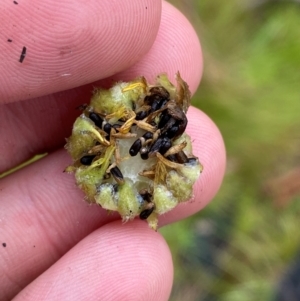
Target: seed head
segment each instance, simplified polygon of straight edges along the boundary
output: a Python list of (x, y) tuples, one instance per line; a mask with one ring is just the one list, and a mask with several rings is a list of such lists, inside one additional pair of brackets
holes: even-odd
[(73, 165), (66, 167), (66, 172), (74, 172), (77, 185), (85, 192), (87, 202), (96, 203), (106, 210), (119, 212), (124, 222), (138, 217), (147, 220), (150, 227), (156, 230), (158, 225), (158, 216), (171, 210), (178, 204), (189, 199), (192, 195), (192, 188), (203, 169), (198, 159), (192, 153), (192, 147), (190, 138), (185, 132), (188, 121), (186, 115), (190, 102), (190, 91), (178, 72), (176, 76), (177, 88), (173, 85), (165, 74), (158, 75), (154, 85), (149, 85), (144, 77), (140, 77), (130, 82), (119, 82), (107, 90), (99, 88), (94, 91), (90, 104), (82, 107), (83, 112), (76, 120), (73, 127), (72, 134), (67, 140), (66, 148), (73, 159)]

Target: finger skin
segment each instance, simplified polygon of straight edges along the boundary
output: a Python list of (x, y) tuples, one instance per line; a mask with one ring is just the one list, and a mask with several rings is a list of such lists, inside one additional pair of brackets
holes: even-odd
[(127, 301), (141, 300), (150, 301), (167, 301), (172, 287), (173, 273), (172, 258), (166, 243), (160, 234), (151, 230), (143, 222), (136, 221), (125, 224), (118, 222), (110, 223), (94, 232), (79, 243), (50, 268), (23, 290), (14, 300), (31, 301), (80, 300)]
[(175, 79), (175, 75), (179, 70), (182, 77), (188, 84), (191, 91), (195, 92), (199, 85), (203, 70), (203, 58), (200, 43), (197, 34), (188, 21), (177, 9), (167, 2), (163, 2), (163, 11), (161, 24), (154, 44), (147, 54), (133, 66), (117, 74), (110, 78), (100, 81), (101, 84), (111, 83), (111, 81), (122, 80), (129, 80), (142, 74), (150, 81), (155, 81), (157, 74), (167, 72), (171, 80), (176, 84)]
[[(149, 50), (155, 39), (160, 22), (161, 6), (161, 0), (148, 1), (144, 0), (134, 1), (130, 0), (116, 1), (104, 0), (100, 1), (94, 0), (89, 1), (69, 0), (64, 1), (52, 0), (40, 1), (34, 0), (20, 2), (19, 5), (14, 5), (13, 1), (4, 1), (0, 11), (1, 29), (0, 50), (0, 102), (3, 103), (32, 98), (75, 87), (112, 75), (132, 65)], [(25, 58), (21, 64), (19, 60), (24, 45), (27, 49)]]
[(147, 55), (133, 67), (124, 72), (104, 81), (74, 89), (22, 102), (17, 102), (0, 107), (0, 136), (3, 142), (0, 146), (0, 152), (7, 160), (0, 160), (0, 173), (17, 165), (37, 154), (52, 151), (63, 145), (70, 134), (73, 122), (80, 112), (74, 108), (81, 104), (88, 103), (92, 92), (95, 86), (110, 85), (117, 80), (131, 80), (137, 76), (144, 75), (150, 80), (161, 72), (167, 72), (170, 78), (174, 82), (174, 75), (179, 70), (184, 80), (188, 83), (192, 93), (196, 92), (202, 73), (202, 54), (198, 38), (189, 22), (182, 14), (168, 3), (163, 2), (162, 18), (156, 41)]
[[(5, 178), (0, 181), (0, 219), (1, 223), (0, 234), (1, 239), (7, 244), (6, 248), (0, 248), (0, 262), (3, 272), (0, 276), (0, 282), (4, 287), (0, 293), (5, 296), (14, 294), (45, 270), (84, 237), (99, 227), (115, 219), (121, 224), (118, 214), (109, 215), (99, 207), (94, 205), (89, 205), (83, 201), (83, 194), (75, 185), (74, 176), (62, 172), (71, 161), (65, 150), (60, 150), (16, 173)], [(191, 136), (194, 148), (194, 152), (205, 168), (194, 188), (194, 200), (166, 214), (160, 221), (161, 225), (179, 220), (183, 217), (193, 214), (206, 205), (217, 192), (223, 177), (225, 166), (225, 156), (224, 145), (219, 130), (207, 116), (198, 110), (190, 108), (188, 113), (191, 117), (187, 131)]]
[[(3, 241), (7, 243), (7, 247), (1, 249), (0, 264), (3, 268), (0, 281), (4, 289), (0, 290), (0, 297), (5, 296), (12, 296), (50, 266), (79, 241), (98, 227), (110, 221), (120, 217), (113, 215), (108, 217), (106, 212), (97, 207), (87, 205), (83, 200), (83, 194), (75, 187), (73, 175), (64, 175), (62, 171), (71, 161), (65, 151), (58, 151), (39, 162), (7, 178), (0, 180), (0, 221), (1, 225), (0, 230)], [(5, 161), (14, 164), (40, 151), (52, 150), (62, 145), (65, 137), (69, 136), (77, 112), (73, 109), (76, 105), (88, 101), (91, 85), (61, 93), (24, 102), (16, 115), (10, 104), (4, 119), (12, 129), (0, 125), (0, 129), (6, 129), (1, 135), (3, 143), (0, 147), (6, 146), (0, 153), (4, 155)], [(193, 202), (192, 211), (185, 210), (185, 214), (192, 214), (209, 202), (210, 198), (216, 193), (222, 179), (225, 163), (224, 145), (217, 128), (204, 114), (200, 113), (195, 118), (200, 120), (201, 128), (208, 122), (207, 132), (196, 133), (199, 144), (205, 143), (198, 154), (202, 162), (201, 154), (208, 154), (204, 156), (205, 166), (205, 171), (199, 183), (200, 188), (195, 196), (198, 201)], [(165, 32), (158, 32), (167, 41), (169, 35), (173, 38), (172, 34), (178, 23), (181, 27), (177, 30), (182, 32), (181, 36), (189, 36), (193, 38), (173, 41), (164, 45), (171, 48), (180, 51), (185, 48), (185, 55), (178, 54), (180, 59), (173, 58), (174, 63), (169, 70), (167, 65), (165, 71), (171, 74), (177, 64), (181, 69), (185, 64), (185, 57), (189, 57), (187, 62), (194, 67), (186, 70), (190, 73), (185, 74), (192, 91), (194, 91), (200, 79), (202, 67), (201, 54), (199, 43), (194, 31), (183, 16), (169, 5), (164, 4), (161, 27)], [(163, 59), (159, 61), (153, 57), (153, 63), (146, 66), (144, 70), (136, 68), (137, 74), (131, 73), (133, 77), (144, 73), (149, 75), (158, 73), (164, 68)], [(199, 50), (191, 64), (189, 52), (191, 47), (185, 47), (185, 43), (193, 41), (195, 36), (194, 47)], [(150, 52), (160, 49), (161, 45), (155, 42)], [(215, 157), (213, 163), (208, 160), (210, 151)], [(174, 221), (180, 219), (180, 213), (168, 221)], [(173, 11), (174, 15), (169, 14), (168, 9)], [(210, 145), (209, 140), (214, 141), (214, 145)], [(205, 180), (209, 175), (211, 182)], [(187, 29), (181, 26), (188, 24)], [(167, 22), (169, 26), (163, 26)], [(216, 139), (210, 139), (216, 135)], [(163, 220), (161, 224), (167, 222)], [(157, 72), (155, 68), (157, 63)]]

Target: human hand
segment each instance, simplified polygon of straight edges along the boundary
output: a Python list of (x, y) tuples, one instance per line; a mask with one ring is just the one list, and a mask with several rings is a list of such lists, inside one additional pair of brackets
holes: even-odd
[[(70, 157), (62, 147), (66, 137), (70, 136), (72, 124), (79, 113), (74, 108), (88, 101), (94, 86), (108, 85), (117, 80), (129, 80), (142, 74), (151, 82), (158, 73), (167, 72), (170, 79), (179, 70), (193, 93), (199, 84), (202, 70), (202, 60), (200, 46), (196, 34), (185, 18), (169, 4), (158, 0), (148, 1), (68, 1), (63, 2), (34, 0), (29, 2), (6, 3), (0, 12), (2, 30), (0, 60), (0, 128), (1, 146), (0, 173), (17, 165), (35, 154), (50, 152), (47, 157), (15, 173), (0, 180), (0, 300), (11, 300), (15, 295), (17, 300), (168, 300), (172, 284), (173, 270), (170, 252), (162, 236), (148, 227), (147, 223), (137, 220), (123, 224), (116, 214), (109, 215), (101, 207), (87, 205), (83, 200), (83, 194), (75, 185), (74, 177), (61, 172), (70, 162)], [(160, 226), (182, 219), (200, 210), (212, 199), (221, 184), (225, 167), (225, 153), (222, 138), (217, 128), (205, 114), (192, 107), (188, 111), (189, 122), (187, 131), (194, 141), (194, 152), (205, 168), (194, 190), (194, 200), (178, 207), (160, 218)], [(27, 47), (26, 56), (21, 64), (19, 59), (23, 46)]]

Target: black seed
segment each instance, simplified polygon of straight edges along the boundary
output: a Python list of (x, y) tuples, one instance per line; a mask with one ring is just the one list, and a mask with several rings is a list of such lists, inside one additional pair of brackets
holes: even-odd
[(160, 109), (161, 107), (162, 100), (161, 99), (159, 96), (154, 96), (153, 98), (152, 96), (151, 106), (150, 113), (154, 112)]
[(136, 140), (132, 145), (129, 151), (129, 154), (132, 156), (136, 156), (138, 152), (139, 152), (142, 147), (142, 142), (140, 138)]
[(176, 123), (177, 125), (177, 120), (173, 118), (170, 115), (170, 117), (166, 123), (161, 129), (161, 133), (164, 134), (166, 134)]
[(164, 135), (171, 139), (177, 136), (178, 135), (179, 127), (179, 126), (175, 124), (169, 129), (167, 129), (169, 130), (165, 132)]
[(120, 170), (116, 165), (115, 167), (113, 167), (110, 171), (112, 175), (117, 177), (119, 178), (123, 178), (123, 176)]
[(184, 132), (187, 126), (188, 122), (187, 118), (185, 114), (184, 115), (183, 113), (182, 118), (179, 122), (178, 120), (179, 129), (178, 129), (176, 137), (177, 137), (181, 136)]
[(5, 247), (6, 247), (6, 243), (2, 243), (2, 246)]
[(110, 123), (105, 123), (104, 127), (103, 125), (103, 130), (108, 134), (110, 134), (112, 126)]
[(14, 4), (18, 5), (18, 2), (17, 1), (13, 1)]
[(143, 160), (147, 160), (149, 157), (149, 152), (147, 148), (145, 147), (141, 149), (140, 154), (140, 155)]
[(153, 200), (151, 200), (152, 198), (152, 194), (150, 193), (146, 190), (147, 191), (140, 192), (141, 197), (142, 195), (143, 200), (149, 203)]
[(152, 145), (150, 148), (149, 153), (151, 154), (157, 152), (158, 152), (161, 147), (163, 143), (163, 137), (159, 137)]
[(170, 139), (179, 137), (180, 136), (184, 133), (185, 130), (187, 125), (187, 119), (184, 113), (181, 116), (181, 119), (175, 119), (172, 115), (171, 117), (164, 126), (161, 130), (161, 133), (165, 136), (169, 137)]
[(7, 39), (7, 42), (12, 42), (12, 40), (11, 39)]
[(166, 157), (168, 160), (173, 162), (178, 163), (177, 159), (175, 155), (170, 155)]
[(148, 116), (148, 111), (141, 111), (136, 114), (136, 118), (134, 119), (138, 120), (142, 120)]
[(97, 155), (85, 155), (87, 156), (83, 156), (80, 160), (80, 162), (83, 166), (84, 165), (88, 166), (91, 165), (93, 160), (96, 156)]
[(141, 220), (144, 220), (148, 218), (154, 210), (154, 205), (152, 208), (143, 210), (140, 214), (139, 216)]
[(26, 50), (27, 50), (25, 46), (24, 46), (21, 53), (20, 57), (19, 62), (22, 63), (26, 55)]
[(171, 118), (171, 114), (170, 116), (166, 110), (164, 111), (163, 111), (160, 117), (159, 123), (158, 124), (158, 128), (161, 129), (165, 126), (170, 119)]
[(146, 132), (143, 136), (147, 142), (148, 139), (152, 139), (153, 137), (153, 133), (149, 132)]
[(89, 118), (94, 122), (97, 127), (102, 128), (103, 119), (97, 114), (93, 112), (92, 112), (89, 114)]
[(186, 163), (188, 162), (188, 158), (184, 152), (182, 151), (181, 151), (176, 154), (177, 162), (179, 163), (183, 163), (181, 164)]
[(118, 184), (122, 184), (124, 183), (124, 179), (123, 175), (120, 170), (116, 165), (115, 167), (113, 167), (110, 171), (110, 172), (114, 178), (118, 183)]
[(167, 150), (172, 147), (172, 143), (170, 139), (166, 138), (164, 138), (164, 142), (161, 147), (160, 146), (159, 152), (162, 154), (166, 153)]
[(164, 106), (165, 106), (168, 101), (168, 99), (160, 98), (159, 96), (155, 96), (155, 97), (151, 105), (150, 113), (154, 112), (160, 109)]
[(168, 102), (169, 98), (169, 94), (167, 90), (161, 86), (157, 87), (154, 87), (150, 89), (150, 95), (149, 95), (144, 98), (144, 102), (149, 105), (151, 106), (151, 108), (150, 113), (155, 112), (155, 111), (160, 109)]
[(149, 151), (149, 154), (154, 154), (152, 153), (158, 152), (162, 154), (164, 154), (172, 145), (172, 144), (171, 140), (167, 137), (159, 137), (151, 147)]

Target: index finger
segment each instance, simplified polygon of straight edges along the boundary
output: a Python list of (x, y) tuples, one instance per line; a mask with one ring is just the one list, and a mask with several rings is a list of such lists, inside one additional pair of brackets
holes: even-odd
[(13, 1), (5, 1), (2, 5), (0, 12), (1, 27), (0, 42), (0, 103), (6, 103), (18, 100), (32, 98), (79, 86), (114, 74), (132, 65), (149, 50), (155, 39), (159, 26), (161, 14), (161, 1), (131, 0), (118, 1), (102, 0), (81, 1), (77, 0), (57, 1), (46, 0), (46, 1), (31, 0), (20, 2), (16, 5)]

